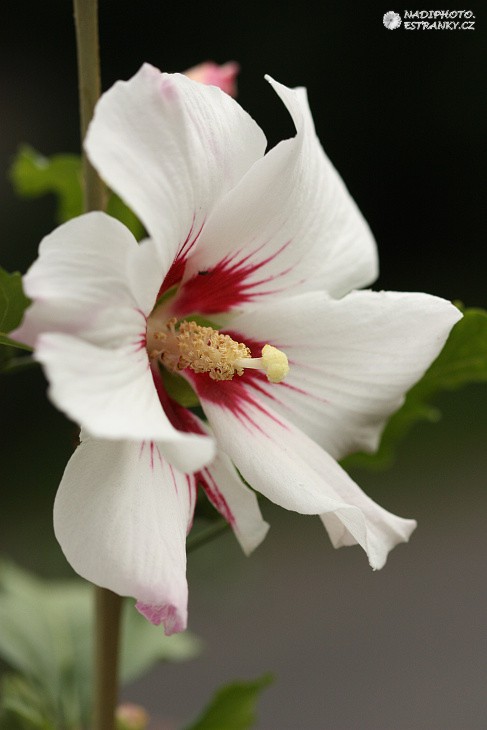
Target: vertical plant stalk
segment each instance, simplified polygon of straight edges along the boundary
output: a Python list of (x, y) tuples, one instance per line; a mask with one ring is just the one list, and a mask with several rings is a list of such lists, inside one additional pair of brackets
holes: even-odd
[[(120, 624), (122, 601), (121, 597), (104, 588), (95, 587), (95, 678), (93, 730), (115, 730), (115, 713), (118, 697), (118, 669), (120, 630)], [(98, 28), (98, 0), (73, 0), (77, 48), (81, 133), (82, 143), (101, 91)], [(106, 200), (106, 188), (83, 152), (83, 172), (84, 206), (85, 212), (104, 209)]]
[(119, 645), (122, 598), (107, 589), (95, 587), (95, 686), (93, 730), (115, 730), (115, 714), (118, 698), (118, 673)]
[[(92, 118), (95, 106), (101, 92), (100, 61), (98, 27), (98, 0), (74, 0), (74, 7), (77, 53), (80, 114), (81, 143), (83, 143), (88, 126)], [(106, 206), (106, 188), (95, 170), (90, 163), (85, 152), (83, 150), (83, 174), (84, 206), (85, 212), (96, 210), (103, 210)]]

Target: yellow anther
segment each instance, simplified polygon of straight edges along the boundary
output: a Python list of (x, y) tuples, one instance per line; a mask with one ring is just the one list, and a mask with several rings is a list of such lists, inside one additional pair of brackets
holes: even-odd
[(177, 371), (190, 367), (195, 373), (207, 373), (212, 380), (230, 380), (236, 375), (242, 376), (245, 368), (264, 370), (269, 381), (275, 383), (282, 381), (289, 371), (288, 359), (284, 353), (270, 345), (264, 345), (261, 358), (253, 358), (249, 349), (245, 344), (234, 341), (229, 335), (223, 334), (209, 326), (201, 326), (193, 321), (181, 321), (178, 327), (174, 317), (161, 328), (161, 323), (157, 322), (152, 326), (148, 326), (147, 338), (149, 357), (153, 359), (157, 358), (168, 370)]
[(229, 336), (222, 334), (210, 327), (201, 326), (192, 321), (185, 321), (180, 324), (177, 337), (180, 356), (179, 369), (190, 367), (195, 373), (208, 373), (212, 380), (231, 380), (235, 374), (243, 375), (242, 365), (236, 363), (251, 357), (250, 349), (243, 344), (236, 342)]

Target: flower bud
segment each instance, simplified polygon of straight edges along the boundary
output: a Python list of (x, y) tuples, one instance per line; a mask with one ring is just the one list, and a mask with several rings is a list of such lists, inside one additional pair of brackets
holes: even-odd
[(117, 708), (116, 715), (116, 726), (117, 730), (147, 730), (150, 718), (146, 711), (140, 706), (129, 703), (124, 703)]
[(215, 63), (211, 61), (207, 61), (189, 69), (185, 73), (190, 79), (209, 85), (213, 85), (218, 87), (228, 94), (233, 97), (237, 97), (237, 88), (236, 79), (240, 69), (238, 63), (231, 61), (221, 65)]

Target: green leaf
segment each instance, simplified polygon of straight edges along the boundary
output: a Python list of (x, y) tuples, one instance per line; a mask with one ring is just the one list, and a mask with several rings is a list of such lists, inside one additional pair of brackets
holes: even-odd
[(20, 324), (24, 311), (30, 303), (29, 299), (25, 296), (22, 286), (22, 278), (20, 272), (9, 273), (0, 267), (0, 334), (2, 339), (1, 343), (19, 347), (5, 335)]
[[(3, 559), (0, 563), (0, 657), (25, 677), (32, 686), (37, 688), (44, 700), (49, 716), (55, 718), (57, 727), (69, 730), (89, 725), (91, 710), (91, 699), (93, 642), (93, 590), (89, 584), (79, 580), (61, 581), (44, 581), (34, 577)], [(193, 657), (199, 651), (199, 643), (189, 633), (166, 637), (161, 629), (152, 626), (136, 612), (132, 602), (126, 602), (123, 620), (123, 632), (121, 676), (123, 682), (135, 679), (159, 660), (180, 661)]]
[[(23, 292), (21, 275), (17, 272), (10, 274), (0, 267), (0, 372), (18, 369), (20, 358), (14, 358), (15, 348), (32, 351), (30, 347), (9, 337), (7, 333), (14, 329), (20, 324), (24, 311), (30, 302)], [(25, 360), (30, 358), (21, 358)]]
[(212, 700), (195, 723), (189, 726), (184, 730), (233, 730), (246, 730), (254, 725), (256, 718), (255, 707), (260, 694), (273, 680), (272, 675), (265, 675), (258, 680), (247, 682), (235, 682), (217, 691)]
[(408, 392), (404, 405), (391, 417), (384, 430), (379, 449), (376, 454), (355, 454), (345, 459), (343, 463), (346, 468), (358, 466), (362, 467), (385, 468), (392, 462), (398, 444), (415, 424), (420, 421), (437, 422), (442, 415), (431, 403), (433, 397), (445, 390), (454, 390), (470, 383), (487, 382), (487, 312), (482, 309), (466, 309), (463, 318), (455, 325), (442, 351), (419, 382)]
[(107, 213), (121, 222), (129, 229), (137, 240), (140, 240), (144, 235), (144, 228), (143, 226), (137, 217), (131, 210), (116, 194), (112, 193), (109, 198), (107, 208)]
[(3, 356), (6, 351), (2, 350), (0, 352), (0, 371), (3, 373), (16, 373), (27, 369), (38, 368), (40, 364), (30, 356), (11, 357), (5, 358)]
[[(57, 222), (62, 223), (83, 213), (82, 165), (80, 156), (73, 154), (59, 154), (49, 157), (45, 157), (29, 146), (25, 145), (20, 147), (10, 171), (10, 176), (15, 190), (20, 196), (34, 198), (50, 193), (55, 194), (57, 198)], [(144, 236), (144, 228), (136, 216), (117, 195), (111, 193), (108, 200), (107, 213), (124, 223), (132, 232), (137, 241)]]
[(19, 675), (8, 674), (3, 677), (0, 690), (0, 727), (4, 730), (56, 730), (55, 722), (50, 716), (50, 712), (38, 687), (34, 685)]
[(73, 729), (89, 719), (91, 683), (91, 609), (90, 592), (87, 586), (77, 581), (62, 582), (40, 581), (9, 563), (2, 561), (0, 568), (0, 654), (4, 660), (38, 687), (50, 710), (50, 715), (57, 720), (62, 727)]
[(12, 348), (22, 349), (31, 352), (33, 351), (33, 348), (23, 343), (17, 341), (9, 337), (5, 333), (0, 332), (0, 345)]
[(72, 154), (59, 154), (48, 158), (43, 156), (29, 146), (25, 145), (20, 147), (10, 171), (10, 175), (15, 191), (20, 195), (26, 197), (38, 197), (47, 193), (54, 193), (57, 197), (58, 204), (57, 213), (57, 221), (61, 223), (81, 214), (83, 210), (83, 199), (80, 156)]

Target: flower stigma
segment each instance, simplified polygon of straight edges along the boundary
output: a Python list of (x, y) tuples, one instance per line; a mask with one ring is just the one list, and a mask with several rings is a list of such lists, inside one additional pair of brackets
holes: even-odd
[(285, 378), (289, 371), (288, 357), (277, 348), (267, 344), (262, 349), (261, 357), (253, 358), (250, 350), (245, 344), (237, 342), (230, 337), (209, 326), (202, 326), (193, 321), (184, 320), (178, 323), (177, 318), (172, 318), (160, 329), (160, 322), (154, 323), (149, 319), (147, 330), (147, 350), (151, 360), (158, 359), (168, 371), (177, 372), (189, 367), (196, 373), (208, 373), (209, 377), (216, 381), (231, 380), (236, 375), (242, 376), (245, 368), (263, 370), (271, 383), (279, 383)]

